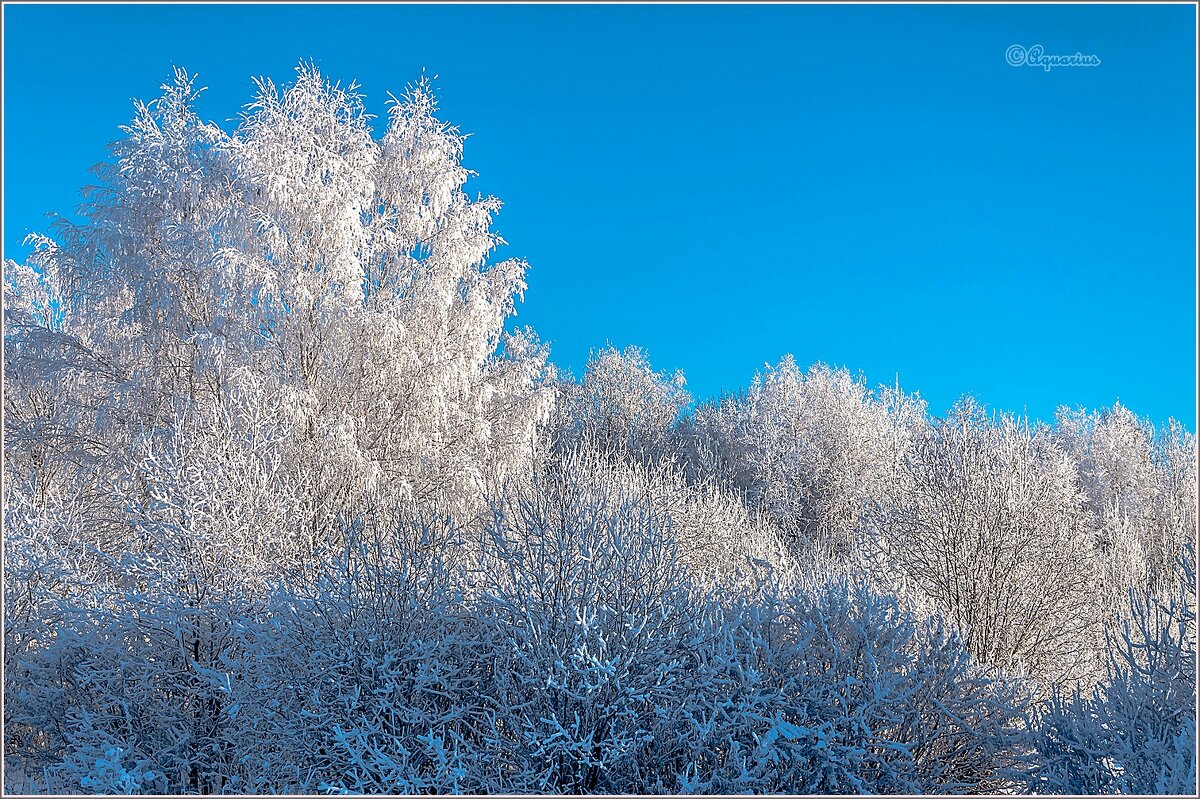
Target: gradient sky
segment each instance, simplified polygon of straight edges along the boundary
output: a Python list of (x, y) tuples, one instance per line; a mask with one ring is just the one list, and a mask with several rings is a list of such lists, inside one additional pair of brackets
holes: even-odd
[[(174, 63), (186, 67), (210, 88), (198, 110), (228, 127), (251, 96), (252, 75), (288, 81), (299, 59), (312, 59), (329, 78), (362, 83), (369, 110), (383, 116), (387, 91), (398, 93), (424, 69), (437, 76), (443, 117), (469, 133), (464, 164), (480, 174), (467, 187), (505, 202), (495, 228), (510, 244), (500, 254), (530, 261), (529, 287), (517, 321), (537, 328), (558, 364), (579, 373), (591, 347), (642, 345), (657, 369), (684, 369), (692, 394), (704, 398), (747, 385), (757, 369), (791, 351), (802, 365), (822, 360), (922, 394), (937, 415), (968, 391), (992, 407), (1050, 420), (1057, 405), (1100, 407), (1119, 400), (1159, 424), (1171, 415), (1196, 430), (1195, 13), (1194, 6), (562, 6), (8, 5), (4, 7), (4, 252), (21, 260), (25, 233), (45, 229), (44, 211), (72, 212), (92, 166), (132, 113), (131, 98), (152, 99)], [(1008, 66), (1004, 51), (1013, 44), (1099, 56), (1100, 66), (1053, 69)]]

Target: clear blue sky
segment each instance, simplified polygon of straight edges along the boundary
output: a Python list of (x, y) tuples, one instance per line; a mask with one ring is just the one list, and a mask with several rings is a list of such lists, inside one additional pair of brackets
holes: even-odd
[[(151, 99), (174, 63), (195, 71), (209, 88), (200, 114), (220, 122), (237, 116), (256, 74), (287, 81), (299, 59), (311, 59), (331, 78), (360, 81), (374, 114), (424, 68), (437, 75), (444, 117), (470, 134), (464, 162), (481, 175), (468, 186), (506, 202), (496, 228), (532, 266), (520, 318), (552, 343), (552, 360), (578, 373), (592, 346), (642, 344), (658, 369), (682, 368), (698, 398), (747, 385), (757, 368), (791, 351), (802, 364), (821, 360), (920, 392), (939, 415), (966, 391), (993, 407), (1050, 419), (1057, 404), (1099, 407), (1118, 399), (1159, 423), (1172, 415), (1196, 430), (1195, 179), (1195, 9), (1191, 6), (216, 6), (4, 6), (5, 256), (23, 257), (22, 236), (45, 227), (44, 211), (73, 211), (92, 165), (131, 115), (131, 97)], [(1044, 69), (1008, 66), (1004, 53), (1011, 44), (1043, 45), (1047, 54), (1095, 54), (1097, 67)]]

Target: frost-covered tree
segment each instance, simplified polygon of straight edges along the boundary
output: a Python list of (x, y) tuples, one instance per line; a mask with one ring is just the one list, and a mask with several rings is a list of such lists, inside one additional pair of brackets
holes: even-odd
[(330, 85), (314, 68), (300, 67), (295, 82), (282, 90), (265, 80), (235, 132), (201, 121), (194, 108), (200, 92), (181, 70), (156, 102), (137, 105), (137, 115), (113, 148), (114, 162), (100, 166), (79, 226), (58, 220), (55, 240), (39, 237), (28, 264), (6, 263), (7, 439), (12, 458), (8, 474), (39, 498), (77, 483), (79, 469), (104, 470), (129, 460), (137, 441), (169, 438), (188, 415), (217, 413), (247, 394), (278, 411), (280, 474), (304, 479), (316, 504), (303, 521), (317, 534), (345, 507), (446, 494), (465, 510), (476, 506), (486, 482), (523, 467), (538, 423), (549, 410), (550, 391), (541, 387), (546, 352), (528, 332), (508, 335), (503, 327), (524, 287), (524, 262), (487, 260), (499, 240), (489, 227), (499, 204), (494, 198), (471, 199), (463, 192), (462, 136), (437, 118), (430, 86), (421, 82), (392, 103), (386, 133), (376, 141), (356, 88)]
[(1111, 408), (1096, 412), (1059, 410), (1054, 434), (1075, 460), (1091, 526), (1095, 531), (1106, 617), (1114, 623), (1127, 607), (1128, 592), (1154, 591), (1172, 584), (1173, 563), (1181, 547), (1196, 538), (1196, 479), (1195, 438), (1172, 419), (1162, 433), (1118, 403)]
[(674, 427), (691, 401), (682, 371), (669, 374), (655, 371), (649, 362), (646, 353), (637, 347), (629, 347), (622, 351), (609, 346), (591, 353), (581, 381), (564, 380), (561, 384), (553, 428), (557, 447), (567, 449), (582, 441), (595, 450), (642, 462), (656, 461), (672, 454)]
[(939, 608), (963, 633), (975, 658), (1006, 670), (1031, 674), (1052, 684), (1089, 674), (1094, 656), (1099, 615), (1093, 598), (1097, 587), (1093, 542), (1085, 518), (1073, 464), (1044, 427), (1033, 427), (1005, 414), (990, 420), (982, 407), (968, 397), (915, 441), (903, 462), (899, 488), (888, 503), (878, 503), (867, 524), (882, 567)]
[(853, 548), (854, 536), (864, 504), (883, 495), (892, 482), (911, 437), (924, 425), (924, 403), (892, 387), (873, 392), (847, 371), (817, 364), (804, 373), (791, 356), (756, 376), (747, 393), (698, 409), (691, 430), (693, 460), (701, 473), (718, 475), (728, 485), (744, 494), (751, 505), (761, 509), (793, 541), (818, 541), (827, 549), (844, 555)]
[[(529, 332), (504, 331), (524, 286), (525, 263), (489, 259), (500, 239), (489, 229), (498, 201), (466, 196), (461, 134), (438, 119), (430, 85), (422, 81), (391, 105), (386, 133), (376, 140), (356, 89), (332, 85), (310, 67), (300, 67), (294, 83), (281, 90), (267, 80), (233, 132), (202, 121), (194, 108), (200, 93), (189, 74), (178, 70), (156, 101), (141, 104), (87, 194), (79, 225), (60, 218), (24, 264), (5, 262), (5, 534), (15, 571), (6, 571), (7, 645), (13, 654), (5, 679), (24, 683), (5, 720), (46, 757), (110, 758), (112, 776), (129, 766), (135, 743), (96, 726), (122, 703), (118, 671), (101, 678), (62, 664), (111, 661), (144, 677), (138, 713), (162, 713), (164, 729), (190, 731), (178, 746), (208, 747), (206, 735), (224, 735), (222, 707), (197, 678), (227, 656), (231, 630), (248, 619), (273, 578), (292, 579), (364, 516), (384, 522), (399, 504), (437, 500), (465, 524), (484, 508), (487, 485), (528, 469), (536, 428), (550, 410), (544, 349)], [(222, 776), (201, 762), (161, 784), (196, 790), (223, 789)], [(54, 721), (53, 708), (86, 714), (71, 728)], [(110, 675), (116, 698), (102, 693)]]

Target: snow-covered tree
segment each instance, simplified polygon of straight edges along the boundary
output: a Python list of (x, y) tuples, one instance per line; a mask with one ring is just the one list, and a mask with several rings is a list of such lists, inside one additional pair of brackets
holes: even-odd
[[(430, 85), (423, 81), (392, 102), (385, 134), (376, 140), (356, 88), (342, 89), (304, 65), (286, 89), (264, 80), (236, 131), (200, 121), (194, 79), (179, 69), (156, 101), (138, 105), (74, 224), (60, 218), (24, 264), (5, 262), (5, 535), (15, 568), (5, 586), (6, 603), (20, 610), (4, 631), (13, 659), (5, 679), (23, 681), (6, 719), (51, 760), (72, 747), (119, 775), (155, 738), (138, 742), (103, 727), (113, 708), (122, 707), (120, 670), (140, 675), (138, 713), (159, 714), (165, 730), (190, 730), (173, 750), (183, 771), (141, 788), (224, 789), (222, 772), (182, 767), (209, 736), (229, 733), (220, 713), (229, 705), (198, 677), (232, 655), (230, 631), (251, 621), (272, 579), (292, 579), (365, 516), (385, 525), (398, 505), (435, 499), (467, 523), (484, 508), (487, 485), (528, 469), (537, 426), (551, 410), (545, 350), (530, 332), (504, 330), (524, 286), (524, 262), (489, 260), (500, 239), (490, 230), (498, 201), (466, 196), (461, 134), (438, 119)], [(53, 709), (79, 717), (64, 731)]]
[(470, 173), (460, 165), (463, 137), (436, 117), (431, 87), (423, 81), (392, 104), (386, 134), (375, 141), (359, 94), (327, 83), (314, 68), (300, 67), (295, 82), (282, 91), (266, 80), (234, 133), (199, 120), (193, 79), (180, 70), (156, 102), (141, 105), (89, 195), (81, 225), (58, 221), (59, 241), (40, 238), (28, 265), (6, 264), (7, 443), (13, 455), (9, 476), (28, 482), (36, 497), (77, 480), (81, 464), (104, 470), (130, 459), (135, 444), (150, 435), (165, 442), (189, 414), (203, 417), (247, 394), (279, 411), (281, 473), (296, 478), (302, 471), (317, 506), (303, 523), (326, 528), (345, 506), (445, 494), (466, 510), (477, 506), (485, 484), (527, 463), (536, 425), (549, 413), (550, 390), (542, 387), (546, 352), (528, 331), (509, 335), (503, 329), (525, 284), (522, 261), (488, 262), (499, 239), (489, 228), (499, 203), (492, 198), (472, 200), (461, 190)]
[(637, 347), (629, 347), (622, 351), (609, 346), (591, 353), (581, 381), (563, 380), (552, 428), (559, 449), (568, 449), (582, 440), (591, 448), (625, 458), (644, 462), (657, 461), (673, 453), (673, 431), (681, 415), (691, 402), (682, 370), (670, 375), (655, 371), (649, 362), (646, 353)]
[(912, 435), (924, 425), (924, 403), (892, 387), (873, 392), (847, 371), (817, 364), (804, 373), (789, 355), (777, 365), (756, 376), (746, 395), (697, 409), (691, 432), (693, 458), (702, 473), (713, 474), (746, 496), (751, 505), (762, 509), (793, 541), (819, 541), (825, 548), (843, 555), (852, 550), (861, 511), (868, 500), (880, 498), (893, 481)]
[(975, 658), (1006, 670), (1034, 675), (1050, 684), (1089, 674), (1094, 657), (1099, 615), (1093, 598), (1097, 587), (1093, 542), (1083, 514), (1082, 498), (1071, 459), (1055, 444), (1049, 431), (1005, 415), (990, 420), (982, 407), (968, 397), (917, 440), (903, 462), (900, 488), (888, 503), (877, 503), (868, 524), (883, 569), (932, 602), (962, 631)]
[(1196, 481), (1195, 438), (1173, 420), (1162, 434), (1120, 404), (1098, 412), (1059, 410), (1054, 434), (1075, 460), (1091, 526), (1095, 532), (1106, 616), (1114, 622), (1127, 606), (1128, 591), (1153, 591), (1172, 582), (1174, 560), (1185, 543), (1196, 539)]

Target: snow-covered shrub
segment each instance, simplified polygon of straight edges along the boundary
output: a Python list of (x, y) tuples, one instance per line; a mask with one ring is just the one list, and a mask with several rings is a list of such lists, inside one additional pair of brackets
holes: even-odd
[(1011, 785), (1029, 766), (1023, 694), (1016, 685), (985, 676), (973, 665), (964, 644), (935, 619), (920, 618), (893, 598), (844, 582), (733, 594), (702, 589), (679, 564), (671, 528), (639, 497), (563, 480), (549, 480), (496, 508), (480, 605), (493, 630), (490, 696), (501, 702), (492, 712), (485, 747), (497, 760), (499, 786), (518, 791), (589, 792), (759, 791), (822, 792), (981, 790)]
[(1195, 554), (1189, 545), (1177, 562), (1177, 585), (1174, 594), (1162, 599), (1144, 591), (1130, 593), (1131, 607), (1119, 633), (1110, 642), (1107, 678), (1089, 691), (1057, 692), (1039, 715), (1041, 767), (1034, 788), (1041, 792), (1099, 794), (1196, 794), (1196, 679)]
[(758, 585), (796, 565), (772, 526), (758, 512), (748, 509), (738, 497), (712, 479), (690, 479), (682, 465), (670, 460), (647, 463), (612, 457), (582, 441), (562, 449), (532, 478), (508, 485), (508, 493), (526, 497), (548, 491), (567, 491), (577, 498), (588, 495), (604, 503), (624, 502), (637, 506), (652, 516), (655, 524), (668, 531), (682, 565), (700, 584), (748, 587)]
[(162, 784), (159, 773), (149, 766), (149, 761), (144, 758), (131, 762), (128, 757), (126, 749), (118, 745), (97, 745), (97, 740), (103, 741), (108, 735), (89, 728), (85, 725), (79, 732), (77, 745), (62, 766), (55, 773), (68, 775), (72, 782), (78, 774), (78, 783), (71, 786), (90, 794), (122, 794), (126, 795), (151, 793)]
[[(232, 643), (231, 629), (251, 611), (231, 597), (213, 595), (200, 602), (179, 587), (175, 575), (165, 573), (164, 564), (149, 557), (124, 556), (120, 565), (129, 582), (123, 587), (96, 587), (89, 597), (60, 597), (57, 601), (58, 621), (53, 639), (17, 661), (22, 687), (9, 696), (9, 720), (19, 729), (37, 730), (42, 739), (26, 753), (33, 763), (43, 763), (67, 785), (86, 788), (85, 780), (118, 779), (122, 768), (146, 790), (222, 791), (228, 769), (229, 736), (221, 723), (229, 694), (228, 675), (217, 670)], [(107, 756), (110, 749), (121, 750), (118, 760)]]
[(715, 630), (696, 635), (695, 660), (680, 685), (681, 715), (661, 727), (652, 758), (667, 764), (653, 790), (695, 792), (902, 793), (985, 791), (1009, 785), (1028, 768), (1023, 697), (1016, 686), (979, 674), (961, 642), (934, 619), (920, 619), (893, 599), (858, 584), (836, 581), (815, 590), (788, 591), (729, 609)]
[(356, 521), (340, 551), (330, 552), (298, 585), (282, 586), (274, 593), (266, 619), (245, 634), (243, 648), (251, 656), (241, 663), (232, 698), (240, 706), (239, 722), (253, 737), (241, 755), (254, 767), (243, 790), (332, 789), (371, 793), (455, 792), (475, 789), (490, 754), (476, 744), (486, 695), (482, 673), (491, 642), (480, 636), (480, 622), (465, 604), (463, 589), (471, 562), (466, 543), (446, 517), (409, 508), (390, 515), (390, 523)]
[(648, 777), (639, 755), (652, 738), (650, 728), (661, 710), (679, 699), (672, 686), (687, 667), (687, 648), (702, 608), (679, 561), (665, 521), (651, 510), (645, 496), (629, 496), (605, 487), (592, 487), (568, 475), (566, 479), (542, 478), (530, 492), (497, 504), (489, 527), (480, 611), (492, 626), (494, 646), (488, 695), (500, 704), (489, 711), (493, 721), (481, 746), (496, 758), (498, 789), (538, 792), (624, 792)]

